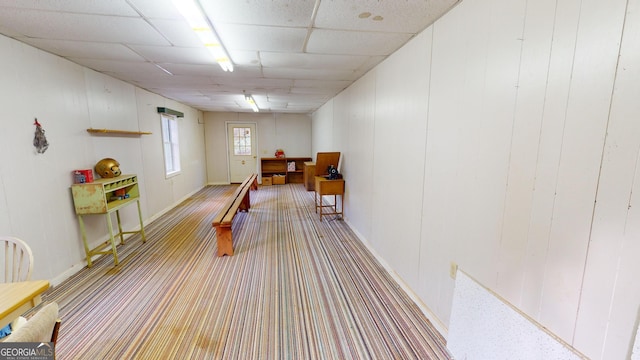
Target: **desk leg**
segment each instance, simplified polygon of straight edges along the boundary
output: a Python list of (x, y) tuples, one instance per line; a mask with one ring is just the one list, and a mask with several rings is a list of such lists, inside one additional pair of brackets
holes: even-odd
[(139, 215), (140, 229), (141, 236), (143, 240), (143, 243), (146, 242), (146, 236), (144, 230), (142, 217), (141, 210), (140, 202), (138, 199), (137, 203), (138, 215)]
[(83, 220), (82, 215), (78, 215), (78, 219), (82, 237), (86, 255), (87, 266), (90, 268), (91, 266), (92, 268), (91, 250), (88, 245), (87, 241), (86, 234), (85, 226)]
[(125, 244), (124, 240), (122, 227), (121, 225), (121, 221), (119, 213), (119, 210), (116, 210), (116, 215), (118, 228), (118, 232), (120, 239), (120, 243), (121, 245)]
[(113, 232), (112, 221), (110, 213), (107, 213), (107, 221), (108, 225), (111, 244), (112, 251), (115, 265), (119, 265), (116, 246)]

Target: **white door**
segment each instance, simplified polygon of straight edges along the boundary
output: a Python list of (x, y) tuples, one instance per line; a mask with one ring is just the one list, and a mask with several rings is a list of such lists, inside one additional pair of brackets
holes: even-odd
[(228, 128), (229, 160), (230, 183), (240, 183), (250, 174), (257, 172), (256, 131), (256, 124), (250, 124), (228, 123), (227, 128)]

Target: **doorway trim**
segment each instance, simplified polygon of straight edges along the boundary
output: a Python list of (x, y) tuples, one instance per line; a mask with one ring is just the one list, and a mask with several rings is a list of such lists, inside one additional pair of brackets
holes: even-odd
[(229, 125), (234, 124), (252, 124), (255, 128), (255, 135), (256, 157), (256, 169), (255, 167), (256, 174), (260, 174), (259, 171), (259, 161), (260, 159), (258, 155), (259, 151), (258, 133), (259, 131), (257, 122), (253, 121), (241, 121), (236, 120), (232, 121), (225, 121), (225, 144), (227, 168), (227, 183), (231, 185), (231, 169), (230, 148), (231, 144), (229, 142)]

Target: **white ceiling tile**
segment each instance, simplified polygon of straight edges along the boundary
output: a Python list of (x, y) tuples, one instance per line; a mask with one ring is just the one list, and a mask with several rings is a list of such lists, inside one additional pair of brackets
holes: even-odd
[(255, 51), (229, 50), (228, 53), (234, 65), (241, 66), (260, 66), (260, 62), (259, 51)]
[(217, 64), (215, 60), (207, 49), (203, 48), (176, 47), (174, 46), (156, 46), (130, 45), (131, 49), (142, 56), (149, 61), (158, 63), (162, 62), (171, 63), (184, 63), (186, 59), (191, 64), (202, 64), (206, 65)]
[(315, 25), (318, 28), (386, 32), (408, 33), (415, 34), (421, 31), (438, 18), (442, 10), (446, 11), (451, 5), (452, 1), (412, 0), (393, 1), (365, 0), (352, 1), (342, 0), (322, 1), (318, 10)]
[(294, 80), (290, 79), (276, 79), (254, 78), (245, 78), (223, 77), (216, 77), (213, 81), (217, 84), (232, 88), (238, 88), (248, 90), (251, 88), (258, 90), (266, 90), (274, 88), (279, 89), (293, 86)]
[[(322, 0), (199, 0), (207, 10), (235, 66), (234, 72), (224, 72), (213, 60), (175, 8), (171, 0), (0, 0), (0, 33), (166, 97), (206, 111), (251, 111), (243, 101), (242, 92), (254, 94), (264, 111), (293, 112), (312, 112), (368, 71), (452, 6), (458, 0)], [(312, 19), (315, 4), (321, 4), (314, 25)], [(367, 17), (358, 17), (365, 12), (372, 13)], [(307, 46), (304, 41), (311, 30)]]
[(202, 7), (214, 24), (223, 23), (264, 25), (275, 26), (300, 27), (306, 28), (311, 22), (314, 6), (314, 1), (308, 0), (277, 0), (263, 1), (249, 0), (242, 1), (208, 0), (201, 0)]
[(294, 80), (294, 86), (300, 88), (325, 88), (340, 89), (344, 89), (352, 83), (351, 81), (343, 80), (337, 80), (333, 81), (327, 80)]
[(369, 60), (370, 56), (340, 55), (330, 55), (320, 54), (298, 53), (293, 54), (287, 53), (260, 52), (260, 57), (262, 66), (267, 67), (290, 68), (315, 69), (330, 69), (355, 70), (359, 68)]
[(227, 74), (226, 78), (230, 79), (232, 78), (236, 80), (248, 79), (263, 78), (263, 73), (261, 68), (257, 66), (244, 66), (240, 65), (235, 67), (233, 73), (223, 72), (218, 76), (225, 77)]
[(46, 39), (124, 43), (158, 45), (170, 45), (167, 41), (145, 21), (140, 18), (62, 13), (16, 9), (4, 9), (0, 14), (0, 22), (2, 28), (7, 27), (25, 36)]
[(148, 73), (142, 73), (131, 75), (136, 81), (141, 83), (143, 82), (148, 86), (154, 88), (183, 89), (191, 90), (196, 89), (203, 89), (207, 88), (216, 89), (220, 89), (210, 77), (194, 76), (170, 75), (163, 73), (159, 76), (154, 76), (153, 74), (146, 72)]
[(362, 64), (357, 70), (359, 72), (363, 74), (370, 70), (371, 69), (384, 60), (387, 56), (380, 55), (382, 56), (372, 56), (367, 59), (367, 61)]
[(182, 47), (199, 47), (204, 48), (203, 44), (191, 28), (185, 22), (180, 20), (153, 19), (149, 21), (172, 45)]
[(242, 50), (252, 50), (282, 52), (301, 52), (307, 32), (306, 29), (242, 25), (222, 24), (216, 27), (219, 36), (224, 45), (229, 51)]
[(321, 94), (289, 94), (285, 95), (275, 94), (268, 97), (269, 101), (294, 103), (301, 102), (325, 102), (328, 100), (327, 97)]
[(78, 58), (71, 58), (72, 61), (100, 72), (104, 72), (128, 74), (138, 74), (142, 73), (161, 74), (163, 72), (152, 64), (147, 62), (128, 62), (112, 60), (102, 60)]
[(214, 63), (210, 64), (186, 64), (164, 63), (158, 63), (158, 64), (176, 76), (199, 76), (197, 77), (209, 76), (222, 75), (223, 71), (218, 64)]
[[(42, 10), (54, 12), (64, 12), (90, 14), (97, 14), (123, 16), (136, 16), (137, 14), (134, 9), (129, 6), (125, 0), (112, 0), (108, 1), (100, 0), (50, 0), (46, 1), (38, 0), (0, 0), (0, 8), (3, 7), (19, 9)], [(2, 8), (0, 12), (6, 11)]]
[(355, 80), (355, 72), (351, 70), (311, 69), (274, 68), (264, 68), (263, 72), (266, 78), (290, 78), (295, 80), (300, 79), (334, 80), (340, 80), (344, 79), (351, 80)]
[[(146, 18), (155, 19), (182, 19), (182, 16), (173, 4), (172, 0), (127, 0), (130, 4)], [(104, 0), (99, 0), (104, 2)]]
[(339, 54), (354, 55), (369, 55), (373, 56), (380, 55), (389, 55), (412, 37), (410, 34), (360, 32), (350, 31), (320, 30), (314, 30), (311, 35), (308, 43), (307, 50), (310, 53)]
[(317, 95), (326, 94), (327, 92), (332, 93), (336, 93), (342, 89), (339, 88), (337, 89), (333, 87), (292, 87), (290, 93), (295, 94), (312, 94)]
[(50, 40), (34, 38), (20, 38), (24, 42), (41, 49), (64, 57), (106, 60), (137, 61), (141, 62), (145, 60), (129, 48), (121, 44), (113, 43), (99, 43), (78, 41)]

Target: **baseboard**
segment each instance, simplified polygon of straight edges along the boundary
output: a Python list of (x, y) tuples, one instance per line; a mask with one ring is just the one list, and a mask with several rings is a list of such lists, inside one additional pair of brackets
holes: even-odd
[(386, 261), (385, 259), (381, 257), (362, 234), (357, 231), (346, 218), (345, 222), (358, 238), (380, 263), (384, 267), (387, 272), (396, 282), (419, 308), (439, 333), (446, 339), (448, 335), (448, 328), (435, 314), (419, 297), (404, 281)]
[(50, 280), (50, 284), (53, 288), (54, 287), (60, 284), (83, 269), (87, 265), (86, 260), (85, 260), (72, 266), (61, 274)]

